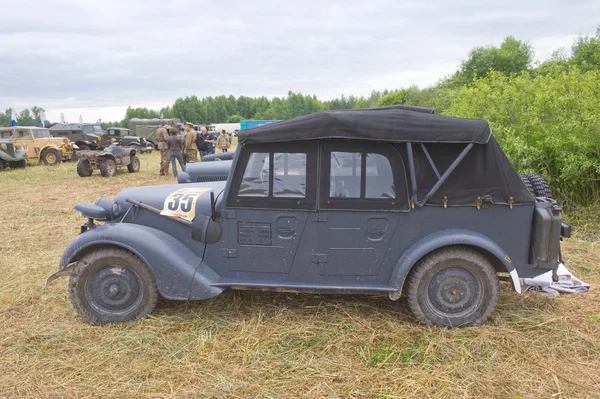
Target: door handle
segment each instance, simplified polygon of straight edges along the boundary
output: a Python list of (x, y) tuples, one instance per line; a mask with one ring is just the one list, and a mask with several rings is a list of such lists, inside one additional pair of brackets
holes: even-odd
[(370, 235), (380, 236), (385, 234), (385, 230), (381, 229), (368, 229), (367, 232)]
[(290, 234), (294, 232), (294, 229), (288, 228), (280, 228), (276, 230), (280, 233), (289, 234)]

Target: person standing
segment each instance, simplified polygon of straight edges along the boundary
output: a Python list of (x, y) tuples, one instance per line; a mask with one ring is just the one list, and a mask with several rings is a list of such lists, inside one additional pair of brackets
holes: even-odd
[(200, 161), (198, 153), (198, 148), (196, 144), (197, 132), (195, 131), (192, 123), (188, 122), (186, 125), (186, 129), (184, 135), (184, 141), (185, 147), (183, 152), (187, 157), (190, 162), (198, 162)]
[(202, 158), (206, 155), (214, 153), (214, 149), (213, 145), (216, 140), (213, 134), (207, 134), (206, 126), (202, 126), (201, 129), (201, 133), (204, 139), (204, 142), (201, 149), (200, 150)]
[(217, 139), (216, 144), (217, 149), (219, 149), (223, 152), (228, 152), (228, 150), (231, 146), (231, 140), (229, 136), (226, 132), (225, 130), (222, 130)]
[(170, 134), (166, 142), (169, 156), (172, 166), (173, 173), (174, 177), (177, 177), (177, 171), (176, 160), (178, 161), (182, 171), (185, 171), (185, 166), (183, 162), (182, 149), (182, 142), (181, 138), (177, 134), (177, 128), (172, 127), (169, 132)]
[(168, 137), (167, 128), (167, 124), (163, 123), (157, 130), (158, 149), (160, 153), (160, 176), (164, 176), (169, 174), (169, 152), (167, 143)]

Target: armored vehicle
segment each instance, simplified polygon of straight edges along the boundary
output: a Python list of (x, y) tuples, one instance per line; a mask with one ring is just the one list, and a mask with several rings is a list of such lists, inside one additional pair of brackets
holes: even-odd
[(0, 139), (0, 171), (4, 170), (4, 169), (9, 167), (14, 168), (26, 168), (27, 153), (21, 148), (17, 148), (14, 142), (10, 140)]
[(153, 146), (153, 150), (157, 148), (157, 143), (156, 132), (159, 127), (164, 123), (170, 126), (177, 127), (181, 122), (181, 120), (177, 118), (164, 119), (156, 118), (148, 119), (132, 118), (129, 122), (129, 127), (134, 136), (141, 137), (145, 139), (149, 143)]
[(52, 135), (66, 137), (77, 145), (80, 150), (99, 150), (108, 147), (111, 143), (109, 136), (103, 132), (100, 124), (56, 124), (49, 129)]
[(109, 127), (106, 131), (110, 138), (112, 143), (117, 143), (122, 146), (132, 146), (136, 148), (140, 153), (151, 153), (154, 148), (154, 145), (146, 141), (146, 139), (142, 137), (138, 137), (132, 134), (130, 129), (124, 128), (113, 127)]
[(0, 128), (0, 138), (7, 140), (11, 140), (14, 144), (16, 149), (21, 149), (26, 152), (28, 159), (34, 160), (38, 160), (46, 165), (55, 165), (60, 164), (63, 160), (66, 161), (74, 160), (77, 146), (66, 138), (56, 137), (52, 137), (48, 129), (39, 127), (15, 126), (14, 127)]
[(111, 177), (115, 175), (118, 167), (126, 167), (130, 173), (140, 172), (140, 161), (136, 154), (137, 149), (129, 147), (123, 147), (116, 143), (112, 143), (109, 147), (102, 151), (93, 151), (91, 150), (78, 152), (79, 160), (77, 166), (77, 174), (82, 177), (90, 177), (95, 169), (99, 169), (103, 177)]
[(552, 199), (532, 196), (494, 138), (487, 121), (437, 116), (432, 110), (398, 106), (372, 109), (329, 111), (240, 131), (238, 146), (226, 181), (219, 181), (130, 188), (122, 191), (113, 199), (100, 198), (93, 204), (78, 204), (75, 208), (88, 220), (63, 253), (58, 270), (47, 281), (70, 274), (69, 293), (73, 305), (88, 322), (96, 324), (123, 322), (140, 318), (153, 309), (159, 295), (172, 300), (201, 300), (215, 297), (228, 288), (301, 292), (387, 295), (393, 301), (403, 296), (418, 322), (439, 327), (483, 324), (493, 312), (499, 299), (499, 280), (507, 280), (518, 294), (523, 291), (522, 278), (535, 277), (561, 265), (560, 238), (570, 234), (570, 226), (562, 223), (560, 206)]

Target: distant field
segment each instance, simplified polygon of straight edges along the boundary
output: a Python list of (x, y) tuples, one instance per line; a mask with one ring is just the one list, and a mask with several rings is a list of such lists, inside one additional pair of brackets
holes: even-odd
[(555, 297), (541, 294), (516, 295), (503, 285), (500, 305), (486, 326), (449, 330), (417, 326), (402, 302), (392, 302), (382, 297), (307, 295), (243, 292), (227, 292), (211, 301), (184, 303), (163, 300), (149, 317), (134, 323), (96, 328), (81, 321), (68, 300), (67, 278), (59, 279), (44, 291), (44, 279), (56, 270), (61, 254), (84, 221), (72, 207), (79, 202), (92, 202), (100, 196), (111, 197), (126, 187), (174, 183), (173, 176), (159, 177), (158, 153), (141, 156), (141, 172), (133, 175), (122, 169), (113, 179), (102, 178), (96, 171), (91, 178), (79, 178), (72, 163), (56, 167), (30, 166), (26, 170), (0, 172), (0, 398), (62, 398), (67, 397), (124, 398), (596, 398), (600, 397), (600, 244), (581, 240), (567, 240), (563, 245), (566, 264), (580, 278), (596, 286), (590, 294)]

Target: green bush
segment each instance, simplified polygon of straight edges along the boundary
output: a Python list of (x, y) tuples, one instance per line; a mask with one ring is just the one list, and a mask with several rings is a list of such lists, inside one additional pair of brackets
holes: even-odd
[(600, 70), (583, 71), (575, 66), (567, 69), (557, 67), (546, 71), (543, 75), (526, 72), (510, 76), (496, 72), (456, 91), (449, 106), (444, 113), (448, 115), (473, 118), (483, 118), (489, 121), (496, 137), (515, 166), (520, 173), (541, 173), (549, 182), (555, 195), (565, 205), (589, 205), (597, 201), (600, 187)]

